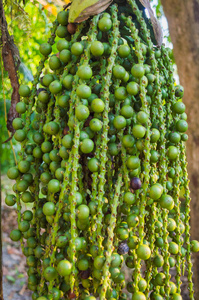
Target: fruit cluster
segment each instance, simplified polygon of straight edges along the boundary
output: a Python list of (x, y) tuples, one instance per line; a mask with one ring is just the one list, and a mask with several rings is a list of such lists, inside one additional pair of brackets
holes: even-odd
[[(160, 299), (181, 300), (181, 278), (187, 268), (190, 299), (194, 299), (193, 290), (191, 252), (199, 251), (199, 242), (190, 240), (189, 226), (190, 203), (185, 146), (187, 125), (185, 107), (181, 99), (183, 95), (183, 88), (175, 84), (168, 49), (155, 47), (152, 41), (149, 23), (142, 6), (138, 7), (135, 0), (128, 0), (123, 10), (114, 3), (103, 13), (76, 26), (68, 23), (68, 11), (61, 11), (54, 22), (49, 41), (40, 46), (42, 58), (31, 89), (26, 85), (21, 85), (19, 91), (22, 101), (17, 104), (16, 111), (23, 116), (14, 120), (15, 138), (21, 145), (18, 165), (9, 169), (8, 178), (17, 180), (12, 189), (16, 195), (7, 195), (6, 200), (7, 205), (12, 206), (16, 204), (18, 216), (18, 229), (13, 230), (10, 235), (13, 241), (20, 241), (23, 252), (27, 258), (28, 272), (28, 288), (33, 291), (32, 300), (52, 300), (67, 299), (104, 300), (127, 299), (127, 291), (132, 294), (132, 300)], [(132, 281), (127, 282), (121, 268), (124, 263), (132, 274)], [(22, 203), (33, 203), (33, 209), (22, 211)], [(175, 275), (175, 283), (171, 281), (170, 268)], [(57, 49), (52, 55), (52, 48), (55, 43)]]

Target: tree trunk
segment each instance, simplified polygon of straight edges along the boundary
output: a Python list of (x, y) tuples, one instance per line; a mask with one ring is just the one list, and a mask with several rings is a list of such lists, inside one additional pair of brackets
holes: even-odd
[[(1, 204), (2, 206), (1, 195), (1, 160), (0, 162), (0, 300), (3, 300), (3, 278), (2, 261), (2, 222), (1, 215), (2, 217), (1, 211), (2, 207)], [(1, 136), (0, 139), (0, 156), (2, 152), (1, 150), (3, 149), (1, 149), (2, 143)]]
[[(191, 195), (192, 199), (191, 204), (191, 235), (192, 239), (199, 240), (199, 231), (198, 227), (199, 215), (199, 114), (199, 37), (199, 0), (162, 0), (163, 8), (169, 24), (169, 29), (174, 49), (174, 56), (177, 66), (181, 84), (183, 85), (185, 92), (183, 100), (186, 105), (186, 112), (188, 116), (189, 131), (188, 129), (189, 138), (187, 145), (187, 150), (188, 168), (190, 183)], [(195, 299), (199, 299), (199, 252), (194, 255), (194, 272), (195, 294)]]

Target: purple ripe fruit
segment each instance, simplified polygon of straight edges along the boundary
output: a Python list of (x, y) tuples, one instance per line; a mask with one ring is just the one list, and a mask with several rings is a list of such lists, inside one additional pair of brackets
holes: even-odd
[(127, 242), (123, 242), (119, 244), (117, 252), (119, 253), (117, 254), (123, 255), (127, 254), (129, 252), (129, 248), (127, 244)]
[(137, 190), (141, 188), (142, 184), (141, 185), (141, 180), (139, 178), (135, 177), (133, 177), (130, 182), (130, 186), (133, 190)]

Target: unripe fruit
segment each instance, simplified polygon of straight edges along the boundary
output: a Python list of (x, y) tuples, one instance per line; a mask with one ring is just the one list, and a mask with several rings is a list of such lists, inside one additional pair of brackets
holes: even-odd
[(62, 89), (62, 83), (61, 85), (60, 81), (56, 80), (52, 82), (51, 82), (49, 86), (49, 89), (52, 94), (58, 94)]
[(51, 45), (48, 44), (48, 43), (45, 43), (41, 44), (39, 49), (42, 55), (43, 54), (44, 56), (48, 56), (52, 51), (52, 49)]
[(62, 11), (60, 12), (59, 12), (57, 16), (57, 20), (59, 23), (59, 24), (63, 25), (67, 25), (68, 23), (68, 15), (67, 11)]
[(22, 102), (18, 102), (16, 105), (16, 111), (20, 114), (22, 114), (26, 112), (26, 104)]
[(88, 108), (84, 105), (78, 105), (80, 106), (76, 107), (75, 112), (76, 117), (81, 121), (82, 121), (88, 118), (88, 117), (90, 113)]
[(77, 42), (73, 43), (73, 44), (71, 48), (72, 55), (73, 54), (77, 56), (81, 55), (82, 54), (84, 49), (82, 44), (78, 42)]
[[(28, 288), (33, 291), (32, 300), (84, 299), (89, 300), (103, 299), (112, 300), (127, 300), (127, 295), (122, 289), (126, 287), (133, 300), (147, 300), (180, 299), (181, 281), (185, 266), (188, 278), (189, 296), (193, 299), (192, 268), (191, 252), (199, 252), (199, 241), (190, 241), (190, 200), (189, 183), (184, 142), (189, 138), (185, 132), (188, 128), (185, 107), (181, 98), (184, 92), (183, 88), (174, 83), (170, 52), (163, 44), (157, 46), (153, 37), (150, 22), (143, 11), (144, 7), (139, 1), (131, 0), (125, 5), (123, 0), (98, 1), (93, 5), (85, 7), (85, 1), (72, 1), (70, 9), (61, 11), (53, 24), (48, 42), (40, 45), (41, 59), (30, 90), (28, 85), (20, 85), (19, 94), (23, 98), (16, 106), (17, 118), (8, 120), (13, 126), (15, 140), (21, 143), (16, 166), (9, 168), (7, 176), (16, 181), (12, 188), (14, 193), (6, 196), (5, 203), (17, 209), (17, 228), (10, 232), (11, 240), (21, 242), (28, 268)], [(121, 269), (124, 258), (127, 269), (132, 269), (132, 277), (128, 283)], [(94, 6), (99, 15), (91, 16), (90, 13)], [(23, 207), (32, 203), (29, 209)]]
[(43, 207), (43, 211), (44, 215), (49, 216), (50, 216), (54, 215), (55, 211), (55, 206), (53, 202), (46, 202)]
[(67, 260), (63, 260), (59, 262), (57, 266), (57, 270), (60, 276), (65, 276), (70, 275), (72, 267), (70, 262)]
[(150, 255), (151, 257), (151, 252), (150, 248), (146, 245), (142, 244), (144, 245), (139, 245), (136, 252), (137, 252), (138, 257), (141, 259), (145, 260), (149, 259)]
[(109, 31), (111, 28), (112, 27), (112, 23), (111, 19), (106, 17), (103, 17), (99, 20), (98, 25), (99, 29), (103, 32)]
[(161, 196), (163, 191), (162, 190), (160, 186), (156, 184), (152, 186), (151, 187), (149, 191), (149, 197), (153, 199), (154, 200), (158, 200)]
[(51, 180), (50, 180), (48, 184), (48, 188), (49, 192), (54, 193), (58, 192), (60, 189), (60, 182), (58, 180), (54, 179), (53, 179)]
[(102, 43), (98, 41), (94, 41), (93, 43), (92, 41), (91, 48), (91, 53), (95, 56), (99, 56), (103, 55), (104, 51), (104, 47)]

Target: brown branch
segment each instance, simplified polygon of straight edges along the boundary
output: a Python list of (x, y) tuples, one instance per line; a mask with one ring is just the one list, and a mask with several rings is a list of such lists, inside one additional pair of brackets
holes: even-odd
[[(3, 300), (3, 277), (2, 260), (2, 228), (1, 209), (2, 208), (1, 205), (1, 187), (0, 189), (0, 300)], [(1, 161), (0, 163), (0, 188), (1, 186)], [(1, 144), (0, 142), (0, 146), (1, 148)], [(1, 154), (1, 150), (0, 148), (0, 152)]]
[(2, 55), (4, 66), (4, 68), (8, 73), (12, 88), (13, 89), (11, 97), (11, 105), (7, 118), (7, 127), (10, 132), (14, 133), (14, 128), (13, 130), (12, 123), (13, 119), (19, 116), (19, 115), (16, 111), (16, 104), (20, 101), (20, 97), (18, 92), (19, 88), (19, 84), (17, 72), (20, 62), (19, 52), (17, 48), (14, 43), (13, 39), (10, 35), (7, 28), (7, 24), (4, 11), (2, 0), (0, 0), (0, 23), (1, 35), (2, 51)]

